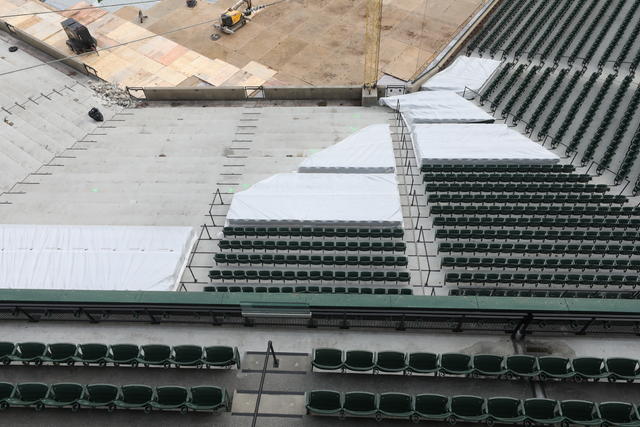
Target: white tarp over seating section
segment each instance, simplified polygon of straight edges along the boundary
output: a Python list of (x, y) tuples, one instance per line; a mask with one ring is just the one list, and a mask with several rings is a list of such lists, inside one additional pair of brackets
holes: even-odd
[(534, 164), (557, 163), (560, 157), (503, 124), (442, 124), (434, 125), (424, 124), (415, 126), (412, 132), (412, 138), (417, 158), (418, 164), (460, 164), (464, 163), (503, 164), (523, 163)]
[(380, 98), (380, 105), (386, 105), (395, 110), (399, 107), (408, 125), (412, 127), (414, 124), (427, 123), (492, 123), (495, 119), (479, 107), (452, 91), (423, 91), (414, 93)]
[(319, 152), (305, 159), (299, 167), (297, 172), (312, 173), (364, 173), (375, 174), (395, 172), (395, 160), (389, 126), (388, 124), (374, 124), (366, 127), (351, 135), (342, 141)]
[(235, 194), (226, 217), (228, 225), (263, 224), (292, 224), (311, 225), (318, 224), (402, 227), (402, 216), (399, 192), (394, 174), (341, 174), (285, 173), (278, 174), (259, 182), (246, 190)]
[(23, 225), (0, 225), (0, 288), (31, 289), (120, 290), (169, 291), (177, 287), (188, 256), (197, 237), (192, 227), (91, 226)]
[(501, 62), (496, 60), (474, 57), (460, 56), (448, 67), (438, 73), (427, 81), (422, 87), (423, 90), (440, 91), (454, 91), (462, 95), (465, 90), (465, 87), (477, 92), (491, 76), (499, 66)]

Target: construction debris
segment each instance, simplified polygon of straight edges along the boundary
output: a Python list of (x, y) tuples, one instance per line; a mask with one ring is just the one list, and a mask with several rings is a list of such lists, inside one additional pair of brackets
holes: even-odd
[(89, 82), (89, 87), (95, 91), (98, 96), (102, 99), (105, 106), (111, 106), (115, 105), (125, 107), (132, 106), (132, 100), (129, 94), (126, 90), (120, 88), (113, 84), (106, 82)]

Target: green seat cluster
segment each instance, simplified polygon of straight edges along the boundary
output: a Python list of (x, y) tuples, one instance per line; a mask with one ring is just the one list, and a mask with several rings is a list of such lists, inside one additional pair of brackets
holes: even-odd
[(494, 217), (474, 217), (462, 216), (458, 217), (452, 216), (435, 216), (433, 219), (434, 226), (445, 227), (516, 227), (523, 228), (527, 227), (536, 228), (540, 227), (545, 228), (619, 228), (626, 229), (630, 228), (634, 230), (640, 227), (640, 218), (632, 218), (626, 217), (620, 218), (612, 217), (608, 218), (586, 217)]
[(566, 241), (576, 240), (581, 241), (601, 241), (605, 242), (614, 241), (625, 241), (634, 242), (640, 239), (640, 231), (595, 231), (563, 230), (529, 230), (525, 229), (521, 230), (491, 229), (436, 229), (436, 237), (440, 239), (458, 240), (463, 239), (493, 240), (502, 239), (507, 240)]
[(261, 293), (309, 293), (314, 294), (318, 293), (325, 294), (350, 294), (373, 295), (413, 295), (412, 289), (408, 288), (392, 288), (357, 286), (358, 287), (326, 286), (268, 286), (270, 287), (262, 286), (204, 286), (204, 292)]
[(543, 183), (508, 183), (504, 184), (498, 183), (474, 182), (476, 183), (427, 183), (424, 190), (429, 193), (446, 193), (453, 192), (457, 193), (461, 192), (466, 193), (604, 193), (608, 191), (609, 186), (605, 184), (564, 183), (551, 184)]
[(243, 226), (228, 226), (223, 228), (223, 232), (226, 237), (313, 237), (364, 238), (384, 239), (401, 238), (405, 235), (403, 228), (366, 228), (316, 227), (265, 227)]
[(637, 359), (623, 358), (613, 358), (581, 357), (570, 359), (557, 356), (546, 356), (538, 357), (527, 355), (517, 355), (503, 356), (488, 354), (471, 355), (459, 353), (448, 353), (438, 354), (426, 352), (405, 353), (396, 351), (373, 352), (364, 350), (344, 350), (329, 348), (316, 348), (313, 353), (312, 366), (323, 371), (360, 372), (397, 372), (442, 375), (457, 375), (502, 378), (537, 378), (543, 380), (564, 380), (570, 378), (598, 380), (605, 378), (613, 382), (618, 380), (632, 382), (640, 378), (640, 364)]
[(253, 251), (257, 250), (276, 251), (336, 251), (343, 252), (347, 251), (356, 252), (406, 252), (406, 244), (403, 242), (387, 241), (359, 241), (303, 240), (231, 240), (223, 239), (219, 241), (219, 248), (222, 250), (242, 250)]
[(527, 205), (532, 204), (564, 204), (571, 205), (602, 204), (622, 204), (628, 202), (627, 197), (621, 195), (594, 193), (576, 194), (566, 193), (556, 194), (552, 193), (538, 194), (531, 194), (515, 193), (511, 194), (495, 193), (480, 193), (447, 192), (443, 193), (431, 193), (426, 196), (429, 203), (443, 203), (460, 204), (464, 203), (473, 204), (523, 204)]
[(557, 273), (553, 274), (549, 273), (486, 273), (482, 272), (476, 273), (463, 273), (452, 272), (445, 274), (445, 282), (453, 284), (467, 284), (472, 283), (484, 285), (500, 284), (539, 285), (582, 286), (590, 286), (620, 287), (624, 286), (633, 287), (640, 284), (640, 276), (636, 274), (627, 275), (617, 274), (571, 274)]
[(591, 180), (591, 176), (586, 174), (554, 173), (511, 173), (507, 172), (485, 173), (463, 172), (453, 172), (451, 173), (425, 173), (423, 176), (423, 182), (428, 183), (472, 183), (476, 182), (511, 183), (586, 183)]
[(501, 215), (524, 216), (530, 215), (545, 216), (586, 216), (590, 217), (597, 216), (640, 216), (640, 207), (630, 206), (606, 206), (590, 205), (552, 206), (542, 205), (538, 206), (498, 205), (435, 205), (431, 207), (431, 213), (435, 215), (468, 215), (472, 216), (477, 215)]
[(581, 298), (628, 299), (639, 299), (640, 295), (634, 291), (602, 290), (571, 290), (563, 289), (559, 290), (547, 289), (521, 289), (515, 288), (511, 289), (493, 288), (458, 288), (449, 290), (449, 296), (487, 296), (498, 297), (551, 298)]
[(446, 253), (481, 253), (492, 254), (505, 253), (512, 254), (516, 253), (521, 254), (559, 254), (606, 255), (640, 255), (640, 245), (600, 244), (567, 244), (563, 243), (549, 244), (527, 243), (482, 243), (470, 242), (466, 243), (450, 242), (443, 242), (439, 244), (439, 252)]
[(304, 281), (362, 282), (370, 283), (377, 282), (408, 283), (410, 279), (409, 272), (385, 271), (343, 271), (321, 270), (243, 270), (237, 269), (235, 270), (210, 270), (209, 275), (209, 279), (217, 281), (245, 281), (249, 280), (277, 282)]
[(575, 170), (574, 165), (564, 164), (500, 164), (496, 165), (484, 164), (427, 164), (421, 166), (421, 171), (426, 173), (430, 172), (447, 173), (455, 172), (470, 173), (540, 173), (544, 174), (551, 173), (569, 173)]
[(151, 387), (147, 385), (134, 384), (119, 386), (108, 384), (94, 384), (84, 385), (73, 383), (65, 383), (47, 384), (34, 382), (13, 384), (2, 382), (0, 386), (0, 409), (6, 409), (12, 407), (32, 407), (39, 411), (45, 408), (71, 408), (74, 412), (81, 408), (94, 408), (105, 409), (111, 412), (117, 409), (139, 409), (149, 413), (155, 410), (171, 410), (183, 413), (190, 411), (204, 411), (211, 412), (228, 411), (230, 407), (230, 400), (225, 388), (207, 385), (188, 388), (177, 386), (165, 386)]
[(606, 259), (602, 258), (517, 258), (487, 257), (483, 258), (477, 257), (442, 257), (442, 266), (446, 267), (469, 268), (475, 268), (482, 267), (504, 269), (504, 268), (515, 269), (570, 269), (584, 270), (588, 269), (619, 270), (640, 270), (640, 260), (635, 259), (617, 258)]
[(365, 256), (355, 255), (351, 256), (317, 255), (312, 255), (292, 254), (288, 255), (280, 254), (254, 254), (216, 253), (214, 257), (216, 264), (259, 265), (301, 265), (350, 266), (354, 267), (361, 266), (384, 266), (391, 267), (408, 265), (408, 260), (406, 256)]
[(240, 366), (240, 357), (237, 347), (221, 346), (206, 346), (186, 345), (170, 346), (162, 344), (151, 344), (139, 346), (134, 344), (115, 344), (111, 345), (96, 343), (79, 344), (65, 343), (57, 343), (47, 344), (36, 342), (24, 342), (20, 343), (0, 342), (0, 362), (6, 365), (15, 362), (38, 365), (46, 364), (57, 365), (65, 364), (71, 366), (77, 363), (87, 366), (95, 365), (102, 366), (111, 365), (115, 366), (126, 365), (135, 367), (139, 366), (190, 367), (225, 367)]
[(624, 402), (611, 402), (597, 403), (581, 400), (567, 400), (559, 401), (548, 399), (534, 398), (522, 400), (509, 397), (497, 397), (485, 398), (467, 395), (445, 396), (437, 394), (419, 394), (414, 396), (402, 393), (385, 393), (377, 394), (359, 391), (343, 393), (329, 390), (315, 390), (305, 393), (307, 415), (350, 417), (369, 417), (377, 419), (409, 419), (415, 422), (424, 421), (447, 421), (452, 424), (458, 421), (473, 423), (486, 423), (490, 425), (495, 423), (512, 424), (552, 424), (603, 425), (633, 427), (640, 426), (640, 418), (636, 405)]

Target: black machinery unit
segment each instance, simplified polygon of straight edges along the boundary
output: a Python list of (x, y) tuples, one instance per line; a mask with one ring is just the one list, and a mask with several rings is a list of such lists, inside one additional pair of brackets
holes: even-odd
[(92, 37), (88, 29), (83, 25), (74, 19), (73, 18), (69, 18), (60, 23), (68, 36), (67, 45), (74, 53), (79, 54), (96, 50), (97, 43), (95, 38)]

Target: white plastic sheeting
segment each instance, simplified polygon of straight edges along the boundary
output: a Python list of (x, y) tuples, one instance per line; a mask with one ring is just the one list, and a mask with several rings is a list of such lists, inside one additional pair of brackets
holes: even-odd
[(23, 225), (0, 225), (0, 288), (31, 289), (122, 290), (166, 291), (176, 288), (197, 235), (192, 227), (89, 226)]
[(374, 124), (366, 127), (351, 135), (342, 141), (319, 152), (305, 159), (299, 167), (297, 172), (306, 173), (366, 173), (370, 174), (395, 173), (395, 160), (389, 126), (388, 124)]
[(423, 91), (414, 93), (380, 98), (380, 105), (386, 105), (394, 109), (398, 109), (398, 104), (408, 125), (412, 127), (416, 124), (425, 123), (491, 123), (495, 119), (479, 107), (455, 93), (451, 91)]
[(226, 218), (229, 225), (253, 224), (310, 224), (364, 225), (402, 226), (402, 216), (399, 192), (394, 174), (340, 174), (287, 173), (275, 175), (257, 183), (247, 190), (235, 194)]
[(484, 58), (460, 56), (450, 66), (438, 73), (427, 81), (422, 87), (423, 90), (440, 91), (454, 91), (460, 94), (464, 92), (466, 87), (477, 92), (491, 76), (500, 65), (500, 61)]
[(500, 164), (524, 163), (531, 164), (557, 163), (560, 157), (503, 124), (443, 124), (433, 125), (425, 124), (415, 126), (412, 132), (412, 138), (417, 159), (419, 164), (442, 164), (465, 163)]

